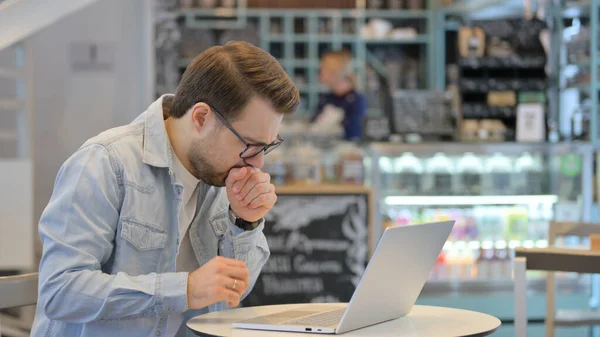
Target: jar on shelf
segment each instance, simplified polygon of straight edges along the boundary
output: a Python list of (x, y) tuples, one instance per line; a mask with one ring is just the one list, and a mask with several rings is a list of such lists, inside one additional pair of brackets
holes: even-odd
[(325, 152), (321, 157), (321, 179), (323, 183), (330, 184), (336, 184), (340, 183), (340, 178), (337, 172), (338, 165), (340, 160), (336, 152), (330, 149)]
[(288, 172), (286, 160), (285, 156), (283, 155), (284, 151), (274, 151), (268, 156), (263, 168), (263, 172), (270, 174), (271, 178), (271, 183), (278, 185), (283, 185), (287, 183), (287, 178)]
[(320, 151), (309, 145), (300, 145), (289, 151), (295, 153), (294, 157), (290, 157), (288, 163), (291, 175), (290, 180), (292, 184), (316, 184), (321, 183), (321, 174)]
[(424, 8), (424, 1), (422, 0), (408, 0), (408, 9), (413, 10), (420, 10)]
[(394, 160), (389, 157), (380, 157), (378, 165), (379, 165), (380, 183), (383, 189), (393, 189), (397, 188), (399, 184), (398, 180), (398, 176), (394, 169)]
[(181, 7), (184, 8), (192, 8), (196, 6), (196, 1), (194, 0), (180, 0), (179, 2)]
[(425, 189), (429, 195), (438, 195), (442, 196), (453, 195), (453, 182), (454, 166), (451, 160), (443, 153), (437, 153), (427, 162), (428, 185)]
[(384, 1), (382, 0), (368, 0), (367, 3), (367, 7), (370, 9), (380, 9), (383, 7), (384, 3)]
[(392, 10), (400, 10), (404, 8), (404, 0), (389, 0), (389, 8)]
[(457, 165), (457, 174), (460, 186), (459, 190), (467, 195), (481, 195), (482, 189), (482, 176), (484, 171), (482, 159), (476, 156), (472, 153), (465, 153), (465, 155), (461, 157)]
[(412, 153), (407, 152), (395, 160), (394, 165), (394, 174), (397, 175), (396, 185), (387, 185), (396, 187), (401, 195), (417, 195), (421, 193), (421, 181), (423, 173), (423, 166), (421, 160)]
[(216, 7), (217, 3), (217, 0), (199, 0), (200, 7), (203, 8), (212, 8)]
[(513, 185), (513, 164), (510, 158), (500, 153), (496, 153), (491, 157), (486, 160), (485, 168), (487, 181), (485, 193), (493, 195), (507, 195), (514, 194)]
[(347, 143), (341, 143), (336, 149), (336, 155), (339, 159), (338, 168), (338, 175), (341, 183), (348, 184), (364, 185), (364, 155), (362, 149), (355, 144), (345, 142)]
[(236, 0), (221, 0), (221, 6), (225, 8), (234, 8), (236, 5)]

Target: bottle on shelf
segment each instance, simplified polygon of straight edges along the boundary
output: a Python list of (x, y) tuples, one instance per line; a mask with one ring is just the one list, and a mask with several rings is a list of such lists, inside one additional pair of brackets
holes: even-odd
[(427, 167), (428, 179), (428, 185), (425, 189), (428, 194), (431, 195), (447, 196), (453, 194), (453, 182), (454, 166), (451, 160), (443, 153), (436, 153), (429, 161)]
[(477, 224), (478, 236), (479, 240), (484, 241), (490, 241), (494, 242), (503, 239), (504, 235), (504, 221), (503, 208), (496, 206), (480, 206), (475, 208), (474, 212)]
[(522, 241), (529, 238), (528, 237), (529, 232), (528, 227), (529, 216), (526, 208), (522, 207), (515, 206), (507, 210), (506, 219), (506, 227), (505, 238), (507, 241), (510, 240)]
[(478, 267), (478, 277), (483, 279), (487, 279), (491, 278), (491, 270), (494, 258), (494, 244), (492, 240), (481, 241), (480, 251), (477, 263)]
[(494, 279), (502, 279), (510, 277), (510, 264), (508, 246), (507, 242), (503, 240), (494, 242), (494, 257), (492, 261), (492, 264), (490, 277)]
[(477, 222), (477, 220), (474, 213), (474, 209), (470, 208), (463, 210), (463, 215), (465, 223), (465, 227), (466, 237), (469, 240), (477, 240), (479, 237), (479, 230)]
[(482, 191), (482, 186), (483, 164), (482, 160), (472, 153), (466, 153), (459, 161), (457, 165), (457, 175), (459, 179), (459, 184), (461, 191), (468, 195), (480, 195)]
[(468, 243), (469, 251), (469, 255), (467, 263), (468, 269), (468, 279), (477, 279), (479, 276), (479, 267), (478, 263), (481, 257), (481, 242), (477, 241), (471, 241)]
[(403, 209), (398, 213), (398, 217), (397, 218), (396, 223), (401, 226), (409, 225), (413, 224), (415, 219), (414, 220), (413, 213), (408, 209)]
[(529, 210), (530, 211), (529, 216), (528, 234), (527, 239), (536, 241), (547, 240), (548, 237), (549, 223), (552, 218), (552, 205), (547, 205), (540, 204), (535, 207), (530, 207)]
[(423, 166), (420, 159), (410, 152), (407, 152), (395, 160), (394, 165), (394, 172), (397, 178), (396, 184), (387, 186), (396, 186), (399, 191), (402, 195), (417, 195), (421, 193), (421, 181), (423, 173)]

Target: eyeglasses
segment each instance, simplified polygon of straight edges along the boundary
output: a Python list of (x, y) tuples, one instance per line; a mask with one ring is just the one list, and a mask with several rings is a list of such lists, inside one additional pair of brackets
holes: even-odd
[(262, 152), (266, 155), (281, 145), (284, 140), (280, 135), (277, 135), (277, 140), (269, 144), (252, 144), (246, 141), (231, 125), (225, 118), (222, 114), (218, 112), (215, 108), (209, 105), (219, 120), (247, 147), (238, 155), (243, 159), (248, 159), (256, 156)]

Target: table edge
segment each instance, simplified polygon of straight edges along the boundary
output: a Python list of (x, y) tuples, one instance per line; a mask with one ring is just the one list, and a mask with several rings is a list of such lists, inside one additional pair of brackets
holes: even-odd
[[(483, 337), (491, 335), (499, 330), (502, 325), (502, 321), (498, 318), (492, 315), (472, 310), (465, 309), (431, 305), (416, 305), (416, 304), (412, 307), (439, 308), (450, 309), (454, 310), (467, 311), (489, 316), (494, 318), (498, 320), (499, 324), (493, 329), (468, 335), (458, 336), (456, 337)], [(340, 302), (338, 303), (306, 303), (284, 304), (258, 306), (256, 307), (278, 306), (301, 305), (309, 305), (313, 304), (318, 305), (332, 305), (349, 304), (346, 302)], [(205, 333), (199, 332), (195, 330), (188, 326), (189, 319), (188, 322), (185, 323), (187, 330), (191, 331), (194, 335), (202, 337), (223, 337)], [(342, 336), (345, 334), (314, 334), (312, 336)], [(196, 317), (202, 316), (207, 314), (202, 314), (193, 316), (190, 320)], [(306, 335), (311, 337), (311, 333)], [(384, 322), (380, 323), (377, 324), (386, 323)], [(244, 307), (247, 308), (252, 308), (250, 307)]]

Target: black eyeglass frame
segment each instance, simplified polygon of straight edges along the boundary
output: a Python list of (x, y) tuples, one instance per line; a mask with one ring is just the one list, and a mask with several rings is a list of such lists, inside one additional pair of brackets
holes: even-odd
[[(200, 101), (207, 104), (213, 111), (215, 115), (225, 127), (227, 127), (246, 147), (239, 155), (243, 160), (252, 158), (256, 156), (262, 152), (266, 155), (271, 152), (282, 144), (284, 140), (278, 133), (277, 140), (269, 144), (253, 144), (248, 142), (240, 133), (236, 131), (233, 127), (226, 119), (222, 114), (211, 105), (206, 102)], [(244, 157), (244, 155), (247, 151), (254, 147), (262, 147), (254, 154)]]

